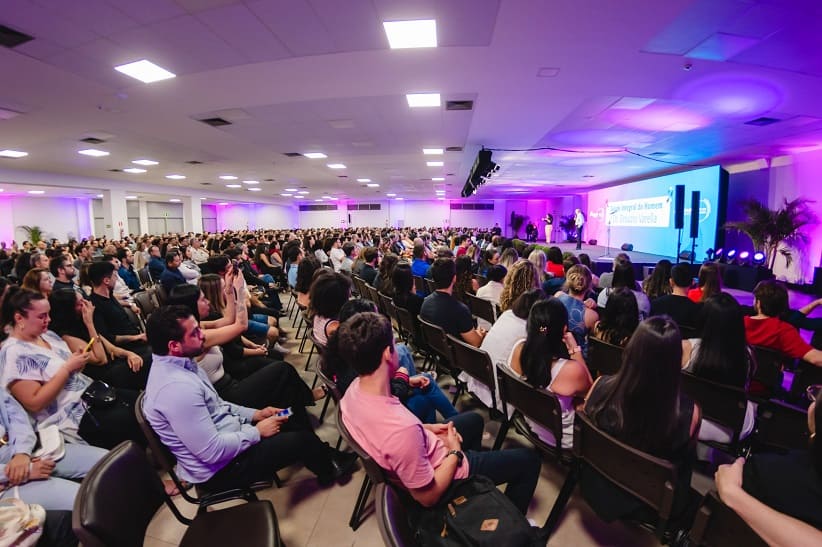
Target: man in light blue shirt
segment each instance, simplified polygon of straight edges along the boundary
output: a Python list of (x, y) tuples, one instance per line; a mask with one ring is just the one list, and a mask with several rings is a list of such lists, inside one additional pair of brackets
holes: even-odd
[(147, 326), (148, 339), (154, 351), (152, 368), (147, 385), (143, 405), (145, 416), (162, 441), (177, 458), (179, 476), (189, 482), (203, 485), (206, 490), (213, 491), (247, 487), (256, 482), (271, 481), (277, 470), (300, 461), (317, 476), (321, 485), (326, 485), (349, 473), (355, 464), (356, 455), (336, 451), (320, 440), (313, 431), (276, 415), (281, 410), (271, 407), (253, 409), (229, 403), (221, 399), (203, 371), (192, 358), (204, 352), (205, 336), (188, 308), (182, 306), (169, 306), (158, 309), (150, 316)]

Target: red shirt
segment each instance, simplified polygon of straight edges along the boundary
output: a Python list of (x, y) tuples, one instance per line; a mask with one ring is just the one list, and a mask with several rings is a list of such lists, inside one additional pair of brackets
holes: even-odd
[(744, 320), (748, 344), (766, 347), (778, 350), (792, 358), (801, 358), (814, 348), (802, 339), (797, 329), (791, 325), (775, 317), (771, 317), (764, 319), (755, 319), (747, 315)]
[(693, 288), (688, 291), (687, 296), (690, 300), (696, 303), (701, 303), (703, 291), (702, 288)]
[(466, 254), (467, 252), (467, 248), (462, 246), (458, 246), (455, 255), (455, 257), (460, 257)]
[(548, 261), (546, 265), (546, 272), (550, 273), (555, 277), (564, 277), (565, 273), (564, 268), (562, 264), (556, 264), (550, 261)]

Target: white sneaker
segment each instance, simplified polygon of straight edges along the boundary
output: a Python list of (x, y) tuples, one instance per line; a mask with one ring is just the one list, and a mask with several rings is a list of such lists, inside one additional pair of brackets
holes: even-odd
[(273, 349), (278, 352), (284, 355), (287, 355), (291, 353), (291, 350), (284, 347), (278, 342), (273, 345)]

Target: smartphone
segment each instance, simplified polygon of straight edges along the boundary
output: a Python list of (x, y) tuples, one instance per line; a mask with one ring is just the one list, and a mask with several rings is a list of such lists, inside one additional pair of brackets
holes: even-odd
[(96, 341), (96, 337), (92, 337), (92, 338), (87, 345), (84, 350), (84, 353), (89, 352), (92, 347)]
[(276, 413), (275, 414), (276, 417), (290, 417), (293, 413), (292, 409), (293, 408), (289, 407), (281, 410)]

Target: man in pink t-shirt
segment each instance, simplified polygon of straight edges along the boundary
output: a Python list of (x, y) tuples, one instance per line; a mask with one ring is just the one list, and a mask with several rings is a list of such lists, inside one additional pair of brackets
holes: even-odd
[(391, 326), (386, 318), (376, 313), (359, 313), (340, 325), (337, 334), (340, 356), (360, 375), (349, 387), (341, 402), (342, 418), (353, 439), (386, 471), (390, 478), (407, 489), (413, 498), (422, 505), (428, 507), (435, 505), (453, 480), (475, 475), (486, 476), (497, 484), (507, 483), (505, 494), (522, 512), (526, 512), (539, 477), (541, 460), (534, 450), (525, 449), (479, 452), (484, 423), (480, 416), (471, 412), (458, 415), (445, 424), (423, 424), (390, 393), (390, 381), (398, 367), (398, 357), (394, 347)]

